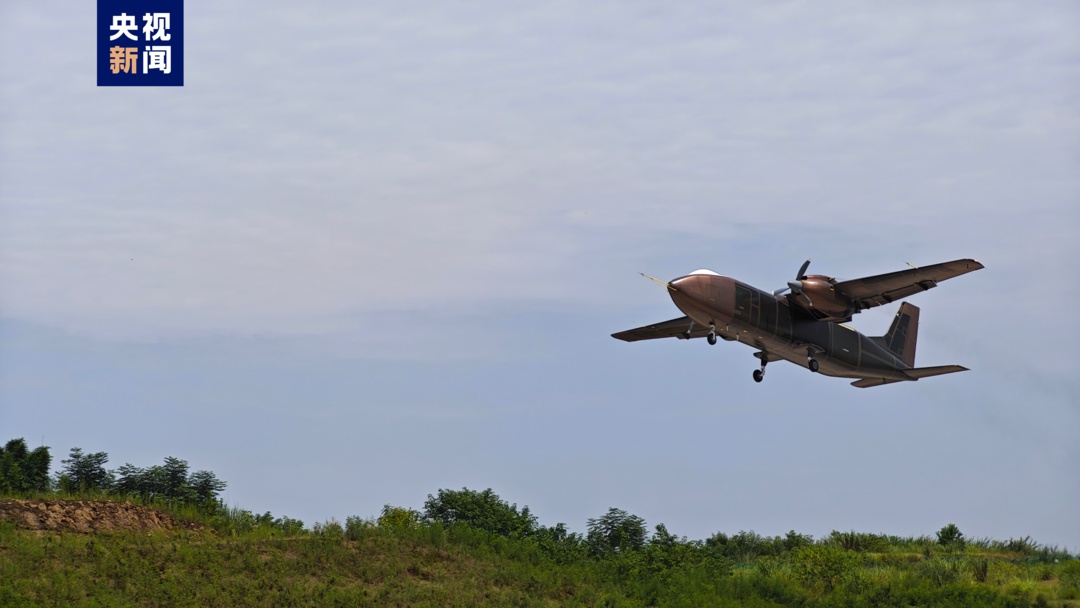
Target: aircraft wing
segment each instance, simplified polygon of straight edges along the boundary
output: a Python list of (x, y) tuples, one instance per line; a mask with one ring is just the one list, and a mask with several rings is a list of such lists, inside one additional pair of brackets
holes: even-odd
[(860, 304), (861, 308), (867, 308), (883, 305), (919, 292), (933, 288), (941, 281), (983, 268), (983, 264), (971, 259), (961, 259), (917, 268), (836, 283), (833, 287), (835, 291)]
[[(629, 342), (670, 337), (685, 338), (684, 334), (690, 328), (691, 320), (687, 315), (679, 318), (612, 334), (612, 337)], [(709, 327), (696, 324), (690, 334), (691, 339), (705, 337), (710, 331)]]

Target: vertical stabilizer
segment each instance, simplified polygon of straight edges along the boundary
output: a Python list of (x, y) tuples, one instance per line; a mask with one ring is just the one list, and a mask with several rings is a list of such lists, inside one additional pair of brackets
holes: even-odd
[(898, 311), (887, 333), (883, 338), (886, 348), (910, 367), (914, 367), (915, 363), (916, 344), (918, 331), (919, 308), (904, 301)]

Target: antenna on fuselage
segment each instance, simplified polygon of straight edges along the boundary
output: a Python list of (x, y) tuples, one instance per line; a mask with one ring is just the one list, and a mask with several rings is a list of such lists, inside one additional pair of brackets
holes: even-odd
[(645, 277), (660, 285), (664, 286), (671, 291), (677, 291), (669, 282), (663, 281), (645, 273), (641, 272), (641, 276)]

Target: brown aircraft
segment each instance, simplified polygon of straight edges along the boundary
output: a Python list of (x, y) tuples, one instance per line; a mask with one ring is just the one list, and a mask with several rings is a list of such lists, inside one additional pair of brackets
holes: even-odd
[(954, 261), (858, 279), (839, 281), (829, 276), (805, 274), (810, 262), (806, 261), (786, 288), (769, 293), (708, 270), (698, 270), (669, 282), (647, 277), (666, 286), (674, 303), (687, 316), (614, 334), (615, 338), (629, 342), (670, 337), (685, 339), (706, 337), (710, 344), (716, 344), (718, 337), (728, 341), (738, 341), (758, 349), (755, 355), (762, 363), (753, 373), (754, 381), (762, 382), (767, 362), (785, 360), (826, 375), (858, 379), (851, 385), (863, 388), (968, 370), (958, 365), (914, 368), (919, 315), (919, 309), (906, 302), (902, 303), (887, 333), (881, 337), (868, 337), (843, 324), (865, 309), (886, 304), (935, 287), (941, 281), (983, 268), (983, 264), (971, 259)]

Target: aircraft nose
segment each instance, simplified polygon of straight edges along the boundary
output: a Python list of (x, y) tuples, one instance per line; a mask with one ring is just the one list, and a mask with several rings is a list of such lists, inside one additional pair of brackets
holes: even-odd
[(674, 298), (675, 292), (685, 298), (699, 301), (705, 298), (705, 289), (708, 283), (707, 278), (700, 275), (688, 275), (671, 281), (670, 285), (675, 289)]
[(705, 319), (716, 323), (730, 321), (733, 313), (734, 287), (731, 280), (710, 271), (702, 270), (676, 279), (670, 282), (672, 288), (669, 294), (676, 305), (685, 313), (701, 322)]

